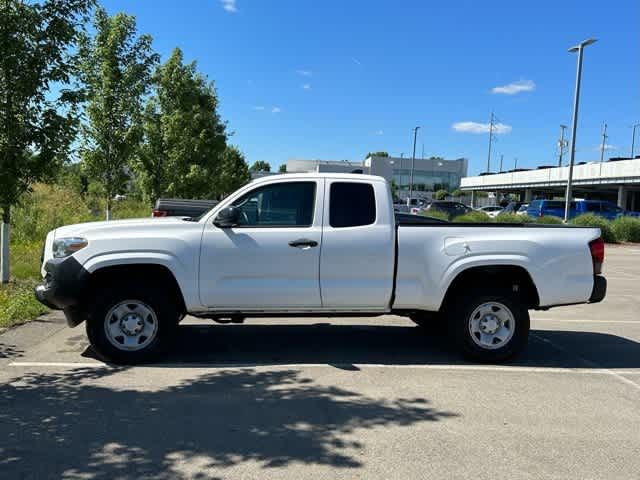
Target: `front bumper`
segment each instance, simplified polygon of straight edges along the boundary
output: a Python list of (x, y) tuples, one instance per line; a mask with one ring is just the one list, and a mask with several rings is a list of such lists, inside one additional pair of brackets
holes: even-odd
[(73, 327), (84, 321), (84, 310), (81, 302), (87, 286), (89, 274), (75, 258), (69, 257), (58, 259), (49, 259), (44, 266), (45, 274), (43, 283), (37, 285), (34, 292), (37, 300), (49, 308), (63, 311), (69, 325)]
[(597, 303), (601, 301), (605, 298), (606, 294), (607, 286), (607, 282), (605, 277), (601, 275), (594, 275), (594, 283), (591, 295), (589, 299), (589, 303)]

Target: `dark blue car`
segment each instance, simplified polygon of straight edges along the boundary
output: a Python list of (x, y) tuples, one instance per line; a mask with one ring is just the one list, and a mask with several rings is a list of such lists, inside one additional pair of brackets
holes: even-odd
[[(636, 217), (640, 216), (637, 212), (625, 211), (612, 202), (597, 200), (579, 200), (570, 202), (569, 218), (571, 218), (588, 213), (600, 216), (612, 220), (621, 216), (632, 216)], [(565, 202), (562, 200), (533, 200), (529, 205), (527, 212), (528, 216), (533, 217), (554, 216), (564, 218)]]

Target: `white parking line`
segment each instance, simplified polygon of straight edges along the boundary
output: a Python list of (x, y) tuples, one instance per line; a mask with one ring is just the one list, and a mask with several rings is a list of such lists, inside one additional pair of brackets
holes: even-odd
[(607, 374), (609, 374), (626, 384), (631, 386), (640, 391), (640, 385), (632, 380), (625, 377), (613, 370), (605, 368), (598, 364), (579, 355), (573, 353), (561, 346), (542, 336), (535, 334), (531, 334), (531, 336), (543, 342), (564, 353), (572, 355), (585, 364), (593, 367)]
[[(415, 364), (368, 364), (332, 363), (319, 364), (301, 363), (280, 364), (276, 363), (182, 363), (160, 363), (147, 366), (143, 365), (134, 367), (138, 369), (151, 368), (178, 368), (211, 369), (260, 368), (324, 368), (329, 367), (366, 369), (370, 368), (389, 369), (417, 369), (453, 371), (492, 371), (523, 373), (555, 373), (600, 374), (610, 375), (616, 371), (602, 368), (531, 367), (523, 366), (477, 365)], [(40, 367), (113, 369), (127, 368), (109, 364), (94, 362), (79, 363), (69, 362), (12, 362), (8, 366), (25, 368)], [(621, 374), (632, 374), (640, 372), (620, 370)]]
[(640, 321), (626, 320), (603, 320), (581, 319), (565, 319), (543, 318), (536, 318), (534, 317), (530, 320), (535, 321), (549, 322), (570, 323), (610, 323), (614, 324), (618, 323), (625, 324), (635, 324), (640, 326)]

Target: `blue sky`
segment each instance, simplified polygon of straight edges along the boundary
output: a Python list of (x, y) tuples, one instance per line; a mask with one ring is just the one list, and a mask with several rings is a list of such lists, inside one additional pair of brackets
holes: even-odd
[(497, 1), (231, 0), (158, 0), (141, 2), (102, 0), (109, 13), (124, 11), (137, 17), (139, 30), (154, 36), (154, 48), (165, 58), (176, 45), (183, 49), (186, 60), (197, 60), (199, 69), (214, 81), (220, 97), (221, 113), (233, 135), (231, 141), (243, 150), (249, 162), (266, 159), (275, 167), (290, 158), (362, 159), (368, 151), (385, 150), (394, 155), (411, 154), (411, 128), (420, 124), (417, 152), (449, 158), (468, 157), (470, 175), (486, 169), (488, 134), (468, 132), (488, 127), (464, 122), (487, 124), (492, 108), (504, 127), (495, 144), (492, 169), (496, 170), (500, 154), (504, 154), (506, 169), (518, 158), (518, 166), (530, 167), (554, 163), (560, 123), (570, 125), (577, 55), (566, 52), (569, 47), (591, 36), (600, 40), (586, 48), (577, 143), (577, 160), (598, 160), (601, 126), (607, 121), (609, 137), (605, 157), (629, 155), (632, 123), (640, 122), (640, 3), (634, 0), (588, 1)]

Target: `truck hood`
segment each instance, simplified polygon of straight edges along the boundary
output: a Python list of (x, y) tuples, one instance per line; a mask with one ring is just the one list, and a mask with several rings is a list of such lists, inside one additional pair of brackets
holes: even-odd
[(160, 226), (168, 226), (178, 224), (184, 225), (185, 221), (178, 217), (169, 217), (167, 218), (146, 218), (122, 220), (103, 221), (82, 223), (60, 227), (52, 231), (52, 235), (53, 239), (77, 236), (81, 237), (106, 234), (124, 229), (141, 229), (156, 228)]

